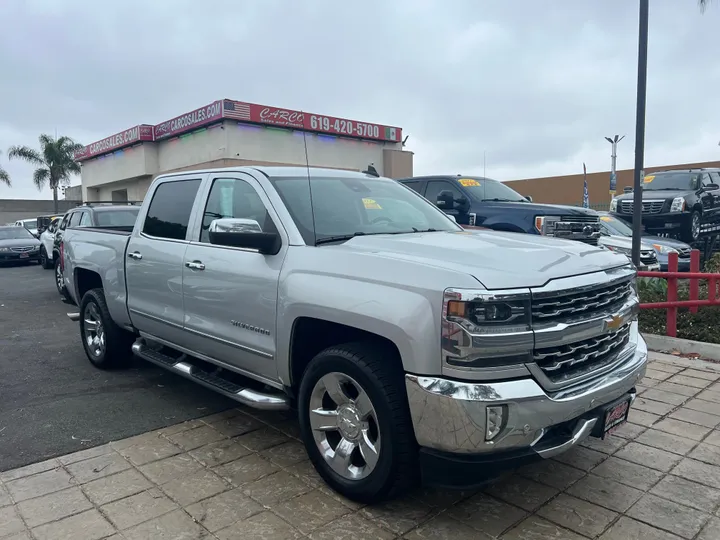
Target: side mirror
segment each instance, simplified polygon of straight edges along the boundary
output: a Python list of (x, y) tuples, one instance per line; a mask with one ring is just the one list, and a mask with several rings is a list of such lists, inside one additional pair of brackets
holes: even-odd
[(720, 189), (720, 186), (717, 184), (708, 184), (704, 186), (704, 189), (707, 191), (712, 191)]
[(525, 197), (525, 198), (528, 202), (532, 203), (533, 201), (532, 197), (528, 195), (528, 196)]
[(443, 190), (438, 193), (436, 203), (437, 207), (444, 210), (452, 210), (454, 207), (454, 196), (452, 192), (448, 190)]
[(232, 247), (254, 249), (263, 254), (277, 254), (281, 246), (280, 234), (276, 232), (263, 232), (258, 222), (250, 219), (223, 218), (212, 221), (209, 228), (209, 239), (211, 244)]

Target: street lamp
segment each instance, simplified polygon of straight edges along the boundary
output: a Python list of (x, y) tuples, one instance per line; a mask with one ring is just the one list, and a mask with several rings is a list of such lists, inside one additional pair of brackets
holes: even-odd
[(610, 184), (609, 188), (610, 198), (612, 199), (616, 192), (616, 167), (617, 149), (617, 145), (625, 136), (620, 137), (616, 134), (614, 138), (606, 137), (604, 138), (612, 145), (611, 162)]
[(633, 210), (632, 260), (636, 267), (640, 265), (641, 226), (642, 214), (642, 195), (641, 186), (644, 175), (644, 146), (646, 99), (647, 64), (649, 0), (639, 0), (639, 26), (637, 92), (634, 177)]

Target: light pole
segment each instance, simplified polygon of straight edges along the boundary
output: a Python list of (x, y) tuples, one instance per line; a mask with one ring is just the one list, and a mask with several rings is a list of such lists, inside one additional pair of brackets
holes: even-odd
[(625, 136), (620, 137), (616, 134), (613, 138), (605, 137), (606, 140), (612, 145), (611, 162), (610, 183), (609, 188), (609, 192), (611, 200), (614, 196), (616, 192), (616, 185), (617, 181), (616, 172), (617, 145)]
[(644, 146), (646, 99), (647, 65), (648, 27), (649, 0), (639, 0), (639, 35), (638, 58), (637, 91), (636, 120), (634, 181), (633, 204), (633, 212), (632, 261), (636, 266), (640, 266), (641, 225), (642, 215), (642, 181), (644, 174)]

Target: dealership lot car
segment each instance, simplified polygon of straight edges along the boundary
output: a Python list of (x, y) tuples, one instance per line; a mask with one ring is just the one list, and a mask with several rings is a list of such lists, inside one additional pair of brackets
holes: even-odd
[(32, 233), (22, 226), (4, 226), (0, 228), (0, 263), (19, 262), (36, 262), (39, 260), (40, 248), (40, 242)]

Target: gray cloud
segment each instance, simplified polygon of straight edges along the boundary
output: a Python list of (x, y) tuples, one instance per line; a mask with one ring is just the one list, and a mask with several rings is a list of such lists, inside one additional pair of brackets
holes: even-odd
[[(605, 170), (609, 163), (606, 135), (628, 134), (620, 147), (619, 166), (630, 167), (633, 159), (637, 41), (637, 5), (626, 0), (481, 1), (371, 0), (347, 4), (324, 0), (205, 1), (169, 0), (108, 2), (31, 0), (0, 3), (0, 149), (13, 144), (35, 144), (39, 132), (61, 133), (89, 143), (140, 123), (156, 123), (225, 97), (401, 126), (410, 137), (408, 148), (416, 152), (416, 172), (483, 172), (483, 152), (487, 153), (488, 174), (501, 179), (577, 172), (585, 160), (590, 170)], [(694, 1), (654, 0), (651, 7), (646, 162), (650, 164), (717, 159), (720, 117), (720, 66), (717, 62), (716, 36), (720, 5), (701, 15)], [(31, 169), (0, 156), (0, 163), (13, 175), (14, 189), (0, 188), (0, 197), (39, 197), (30, 180)]]

